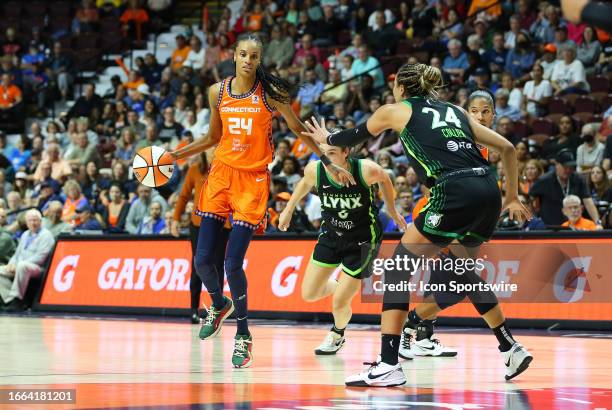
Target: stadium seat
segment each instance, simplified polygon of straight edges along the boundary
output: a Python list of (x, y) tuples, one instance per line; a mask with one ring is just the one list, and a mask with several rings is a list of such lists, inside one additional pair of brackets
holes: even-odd
[(538, 118), (533, 121), (531, 125), (533, 135), (534, 134), (539, 134), (552, 135), (555, 133), (556, 127), (554, 123), (548, 119), (544, 118)]
[(567, 94), (560, 97), (564, 102), (565, 100), (566, 105), (570, 107), (574, 107), (576, 99), (580, 97), (582, 95), (578, 94), (572, 94), (574, 93), (570, 94)]
[[(92, 33), (85, 33), (74, 36), (72, 41), (72, 45), (75, 50), (94, 49), (98, 47), (99, 38), (98, 34)], [(104, 32), (104, 36), (108, 35)]]
[(566, 114), (554, 113), (553, 114), (549, 114), (544, 117), (549, 120), (554, 124), (558, 124), (559, 120)]
[(583, 113), (576, 113), (572, 115), (572, 119), (574, 120), (574, 128), (577, 130), (581, 130), (582, 126), (587, 123), (592, 122), (594, 117), (593, 113), (587, 113), (581, 112)]
[(575, 103), (574, 110), (577, 113), (593, 113), (597, 112), (598, 107), (596, 101), (592, 97), (588, 96), (582, 96), (577, 99)]
[(594, 76), (588, 76), (587, 80), (591, 88), (591, 92), (606, 92), (606, 93), (610, 92), (610, 79), (601, 75)]
[(120, 30), (121, 28), (121, 24), (119, 20), (117, 18), (113, 17), (106, 17), (100, 20), (100, 31), (106, 35), (107, 32)]
[(2, 15), (3, 19), (10, 21), (15, 19), (19, 19), (22, 12), (22, 6), (23, 2), (15, 1), (12, 1), (5, 3), (3, 8)]
[(411, 41), (407, 40), (401, 40), (398, 45), (396, 52), (397, 55), (406, 55), (410, 54), (413, 49), (413, 45)]
[(548, 102), (547, 107), (549, 115), (550, 114), (567, 114), (569, 110), (568, 111), (568, 107), (566, 104), (562, 99), (558, 98), (553, 98)]
[(50, 21), (52, 21), (57, 18), (66, 18), (71, 19), (71, 2), (67, 1), (54, 1), (52, 6), (49, 10), (51, 16)]
[(604, 110), (607, 110), (611, 105), (612, 107), (612, 94), (608, 94), (607, 96), (602, 99), (601, 104), (601, 108), (602, 106)]
[(86, 49), (77, 51), (74, 56), (76, 68), (81, 71), (97, 71), (99, 67), (99, 63), (101, 55), (101, 51), (98, 49)]
[(424, 50), (420, 50), (413, 53), (411, 54), (421, 63), (425, 63), (425, 64), (429, 63), (429, 52)]
[(604, 109), (609, 106), (609, 104), (606, 106), (604, 103), (604, 101), (609, 94), (608, 92), (593, 92), (589, 94), (599, 105), (601, 107)]
[(121, 31), (106, 31), (100, 39), (100, 46), (104, 54), (120, 54), (123, 49), (123, 39)]
[(522, 139), (526, 138), (529, 134), (529, 127), (526, 122), (522, 120), (517, 120), (519, 121), (514, 121), (513, 130), (514, 135), (518, 138)]
[(528, 137), (528, 140), (533, 142), (536, 146), (541, 147), (542, 147), (544, 143), (550, 136), (546, 134), (533, 134)]
[(29, 16), (44, 16), (47, 12), (47, 3), (40, 1), (31, 1), (33, 2), (28, 2), (27, 5), (26, 11)]
[(337, 40), (340, 45), (345, 45), (345, 46), (350, 44), (352, 39), (352, 33), (348, 30), (341, 30), (338, 35)]
[(64, 31), (69, 32), (70, 30), (71, 24), (71, 20), (69, 16), (65, 16), (59, 17), (60, 16), (50, 19), (49, 25), (51, 29), (51, 32)]

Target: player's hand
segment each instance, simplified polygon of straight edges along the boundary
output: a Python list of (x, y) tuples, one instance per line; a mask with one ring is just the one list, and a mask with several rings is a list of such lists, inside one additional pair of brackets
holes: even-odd
[(330, 164), (329, 166), (325, 166), (325, 168), (330, 175), (332, 175), (333, 179), (341, 185), (347, 187), (351, 185), (355, 185), (356, 182), (351, 172), (341, 167), (334, 164)]
[(561, 5), (563, 14), (566, 18), (568, 20), (573, 23), (579, 23), (581, 15), (583, 10), (587, 4), (589, 0), (561, 0)]
[(286, 207), (281, 213), (279, 217), (278, 224), (277, 228), (281, 231), (286, 232), (290, 224), (293, 212), (294, 211), (289, 211)]
[(173, 220), (172, 221), (170, 225), (170, 234), (175, 237), (179, 237), (180, 233), (179, 225), (179, 221)]
[(526, 220), (530, 220), (532, 216), (530, 211), (521, 203), (519, 199), (515, 197), (516, 198), (507, 198), (504, 202), (502, 209), (502, 213), (508, 210), (508, 215), (510, 220), (515, 220), (522, 224)]
[(330, 133), (325, 127), (325, 122), (323, 118), (321, 118), (320, 123), (313, 117), (311, 117), (310, 121), (305, 121), (305, 124), (309, 131), (302, 131), (302, 135), (303, 134), (310, 137), (315, 141), (321, 144), (327, 143), (327, 139)]
[(388, 211), (388, 214), (394, 221), (401, 232), (405, 232), (407, 228), (408, 225), (406, 221), (402, 215), (395, 209)]

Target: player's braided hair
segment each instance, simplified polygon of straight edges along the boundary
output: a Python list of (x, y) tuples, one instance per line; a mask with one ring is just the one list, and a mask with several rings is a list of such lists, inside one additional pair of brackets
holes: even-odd
[(435, 98), (438, 96), (437, 89), (442, 87), (442, 76), (439, 69), (425, 64), (418, 63), (414, 64), (408, 63), (400, 67), (396, 75), (397, 84), (403, 86), (406, 96), (417, 96)]
[[(289, 82), (279, 77), (267, 72), (264, 68), (261, 62), (256, 69), (256, 78), (260, 81), (267, 96), (283, 104), (289, 104), (291, 101), (291, 96), (296, 92), (296, 87)], [(248, 41), (248, 40), (256, 42), (260, 46), (263, 55), (263, 42), (258, 36), (248, 33), (250, 34), (244, 34), (238, 37), (236, 44), (238, 44), (242, 41)]]

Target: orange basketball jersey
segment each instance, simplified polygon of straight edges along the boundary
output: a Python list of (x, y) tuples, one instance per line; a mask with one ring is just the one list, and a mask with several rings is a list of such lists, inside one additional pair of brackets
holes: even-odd
[(272, 109), (267, 103), (262, 85), (257, 79), (250, 92), (240, 95), (232, 95), (231, 90), (231, 84), (234, 77), (230, 77), (222, 81), (217, 107), (219, 111), (222, 123), (222, 137), (215, 151), (215, 159), (233, 168), (250, 171), (265, 170), (273, 158), (272, 125)]
[(478, 144), (476, 144), (480, 152), (484, 159), (488, 160), (488, 148), (485, 146)]

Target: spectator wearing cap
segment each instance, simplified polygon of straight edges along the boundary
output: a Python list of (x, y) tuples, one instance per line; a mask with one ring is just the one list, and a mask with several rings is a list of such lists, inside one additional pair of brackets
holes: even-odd
[(203, 48), (201, 39), (195, 35), (193, 35), (190, 40), (190, 50), (185, 61), (186, 64), (189, 64), (192, 69), (196, 71), (200, 71), (205, 65), (206, 51), (207, 50)]
[(566, 25), (559, 25), (555, 30), (555, 37), (554, 44), (557, 49), (557, 54), (556, 59), (559, 60), (563, 59), (563, 51), (567, 46), (571, 46), (575, 48), (578, 45), (572, 40), (568, 39), (568, 31)]
[(543, 79), (550, 80), (554, 66), (555, 66), (557, 61), (556, 59), (557, 47), (552, 43), (548, 43), (550, 44), (545, 45), (543, 49), (543, 53), (542, 57), (539, 61), (542, 66), (544, 70)]
[(560, 95), (573, 93), (584, 94), (590, 90), (586, 78), (585, 70), (581, 61), (576, 59), (576, 51), (575, 47), (571, 45), (567, 45), (563, 50), (563, 59), (557, 61), (551, 75), (551, 83), (556, 95)]
[(534, 64), (536, 55), (533, 49), (531, 39), (529, 35), (526, 31), (522, 30), (517, 35), (515, 47), (509, 51), (506, 60), (505, 70), (511, 73), (513, 78), (523, 81), (529, 79), (529, 75), (531, 68)]
[(186, 60), (188, 55), (191, 50), (187, 43), (184, 34), (180, 34), (175, 37), (176, 43), (176, 47), (171, 56), (171, 61), (170, 66), (173, 72), (177, 73), (182, 66)]
[(137, 230), (137, 234), (160, 234), (166, 227), (165, 219), (162, 216), (162, 206), (160, 202), (153, 200), (149, 207), (149, 212), (148, 216), (144, 217), (142, 221), (139, 225)]
[(68, 112), (68, 118), (89, 117), (94, 109), (97, 109), (101, 114), (103, 107), (103, 101), (101, 97), (95, 93), (95, 84), (89, 83), (83, 87), (83, 94), (75, 102), (75, 103)]
[(507, 117), (514, 121), (520, 120), (522, 116), (521, 111), (515, 107), (508, 105), (509, 97), (510, 93), (504, 88), (500, 88), (495, 92), (496, 106), (495, 110), (498, 118)]
[(575, 195), (569, 195), (563, 199), (563, 206), (562, 210), (563, 214), (567, 219), (561, 226), (570, 228), (571, 230), (578, 231), (590, 231), (603, 229), (603, 226), (595, 224), (592, 220), (582, 217), (584, 209), (579, 197)]
[(462, 45), (460, 41), (456, 39), (452, 39), (447, 43), (448, 54), (445, 58), (442, 66), (444, 71), (455, 81), (463, 76), (464, 72), (469, 66), (467, 56), (462, 50)]
[(531, 76), (533, 79), (526, 82), (523, 91), (523, 110), (527, 112), (532, 117), (542, 117), (546, 112), (546, 106), (553, 93), (553, 89), (551, 83), (543, 78), (544, 70), (540, 63), (535, 63), (532, 70)]
[(51, 202), (56, 201), (60, 203), (63, 207), (61, 196), (57, 195), (53, 185), (48, 181), (43, 181), (35, 187), (35, 189), (33, 197), (34, 201), (33, 205), (37, 207), (41, 212), (44, 212)]
[(13, 186), (14, 191), (19, 193), (22, 199), (23, 199), (27, 202), (29, 201), (32, 195), (33, 191), (30, 186), (29, 178), (25, 171), (18, 171), (15, 175), (15, 180)]
[(562, 211), (563, 199), (569, 195), (575, 195), (581, 199), (588, 213), (594, 221), (601, 225), (598, 211), (588, 190), (587, 185), (583, 177), (575, 172), (576, 163), (574, 154), (569, 149), (563, 149), (556, 154), (554, 170), (544, 175), (538, 180), (533, 185), (529, 191), (529, 196), (537, 199), (539, 203), (539, 215), (547, 225), (553, 225), (558, 226), (562, 224), (564, 220)]
[(42, 273), (43, 267), (48, 255), (52, 251), (55, 240), (50, 232), (42, 227), (42, 214), (37, 210), (31, 209), (26, 212), (25, 218), (27, 229), (22, 235), (16, 250), (8, 264), (0, 267), (0, 303), (6, 304), (3, 309), (7, 311), (20, 311), (24, 309), (23, 301), (30, 279), (38, 276)]
[(51, 164), (51, 178), (59, 182), (63, 182), (68, 177), (72, 174), (72, 169), (69, 163), (60, 157), (60, 149), (58, 144), (54, 143), (50, 143), (47, 147), (46, 152), (46, 159), (43, 159), (38, 165), (34, 174), (34, 179), (37, 181), (42, 181), (44, 177), (42, 170), (43, 164)]
[(582, 172), (588, 172), (592, 168), (602, 163), (604, 155), (605, 147), (601, 142), (597, 140), (596, 136), (598, 129), (595, 124), (585, 124), (582, 128), (581, 138), (583, 142), (577, 149), (576, 160), (577, 171)]
[(74, 230), (75, 232), (82, 231), (102, 231), (102, 226), (98, 220), (89, 203), (88, 202), (84, 202), (77, 207), (75, 211), (78, 217), (79, 222), (75, 225)]
[(62, 233), (72, 232), (72, 227), (61, 219), (62, 213), (63, 204), (58, 200), (53, 200), (48, 202), (46, 208), (43, 212), (44, 216), (42, 223), (43, 227), (51, 232), (54, 238), (56, 238)]

